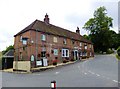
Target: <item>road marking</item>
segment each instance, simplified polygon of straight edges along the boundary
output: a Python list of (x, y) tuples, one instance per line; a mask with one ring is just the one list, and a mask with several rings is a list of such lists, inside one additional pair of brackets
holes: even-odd
[(99, 76), (101, 75), (97, 74), (95, 75)]
[(118, 83), (120, 83), (119, 81)]
[(83, 73), (86, 75), (88, 73)]
[(55, 72), (55, 74), (61, 73), (59, 72)]
[(114, 82), (119, 82), (116, 80), (111, 80)]
[(93, 72), (91, 72), (91, 74), (96, 74)]
[(80, 66), (77, 67), (80, 68)]

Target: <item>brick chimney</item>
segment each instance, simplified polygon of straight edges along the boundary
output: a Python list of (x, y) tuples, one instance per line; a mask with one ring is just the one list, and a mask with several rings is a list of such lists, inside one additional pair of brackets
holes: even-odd
[(49, 15), (48, 17), (47, 12), (44, 19), (44, 21), (48, 26), (49, 22)]
[(80, 34), (80, 31), (78, 26), (76, 32), (78, 34)]

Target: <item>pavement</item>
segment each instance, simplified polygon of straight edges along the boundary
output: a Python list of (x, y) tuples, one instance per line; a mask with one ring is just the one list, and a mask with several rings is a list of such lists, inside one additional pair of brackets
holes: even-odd
[(107, 87), (118, 87), (118, 86), (120, 83), (120, 82), (118, 79), (118, 61), (117, 61), (115, 56), (109, 55), (96, 55), (94, 59), (95, 60), (90, 59), (82, 62), (78, 61), (73, 64), (68, 65), (64, 66), (55, 67), (54, 69), (49, 69), (45, 71), (40, 72), (36, 72), (29, 74), (20, 74), (12, 73), (2, 72), (2, 86), (5, 87), (50, 87), (51, 81), (55, 80), (56, 82), (56, 86), (59, 87), (106, 87), (101, 89), (107, 89)]
[[(16, 73), (20, 73), (25, 74), (30, 73), (43, 71), (49, 69), (55, 68), (56, 67), (63, 66), (75, 63), (76, 62), (78, 61), (74, 61), (72, 62), (71, 60), (70, 62), (64, 63), (60, 63), (56, 65), (45, 66), (43, 67), (32, 68), (31, 71), (32, 72), (28, 72), (18, 71), (13, 71), (13, 68), (6, 69), (2, 70), (3, 72)], [(88, 59), (86, 59), (81, 60), (84, 61)]]

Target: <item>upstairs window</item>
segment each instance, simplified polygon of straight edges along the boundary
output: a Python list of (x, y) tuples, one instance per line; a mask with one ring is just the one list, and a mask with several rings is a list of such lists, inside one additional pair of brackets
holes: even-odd
[(87, 46), (85, 46), (85, 49), (87, 49)]
[(22, 38), (22, 41), (23, 45), (27, 45), (27, 39), (29, 38)]
[(53, 37), (53, 42), (57, 43), (57, 37)]
[(27, 44), (27, 40), (24, 40), (22, 41), (24, 46), (25, 45)]
[(20, 36), (20, 40), (22, 43), (22, 36)]
[(62, 57), (69, 57), (69, 50), (67, 49), (62, 49)]
[(75, 41), (73, 40), (70, 42), (73, 44), (75, 44)]
[(66, 39), (63, 39), (63, 44), (67, 44)]
[(82, 42), (80, 42), (80, 46), (82, 46)]
[(46, 37), (43, 33), (41, 36), (41, 40), (44, 41), (46, 41)]

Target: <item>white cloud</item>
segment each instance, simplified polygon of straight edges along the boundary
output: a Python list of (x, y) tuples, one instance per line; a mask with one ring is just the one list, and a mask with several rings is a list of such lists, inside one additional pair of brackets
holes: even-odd
[[(0, 51), (6, 48), (6, 46), (13, 44), (14, 40), (14, 35), (27, 26), (31, 23), (36, 19), (43, 20), (45, 13), (49, 13), (48, 14), (50, 18), (50, 23), (68, 29), (72, 31), (75, 31), (77, 26), (79, 26), (81, 30), (81, 34), (85, 34), (87, 32), (84, 30), (82, 30), (82, 28), (84, 24), (87, 20), (93, 16), (93, 13), (96, 8), (102, 4), (98, 3), (97, 5), (93, 4), (93, 2), (105, 2), (102, 0), (64, 0), (0, 0), (0, 12), (1, 10), (0, 19), (0, 37), (1, 35), (0, 42)], [(109, 14), (110, 15), (115, 18), (114, 23), (115, 23), (115, 27), (117, 27), (116, 19), (116, 15), (113, 14), (116, 13), (118, 13), (113, 9), (117, 6), (113, 7), (105, 3), (103, 4), (107, 6), (107, 7)], [(114, 0), (107, 0), (108, 3), (113, 1)], [(119, 0), (115, 0), (114, 2), (116, 2)], [(113, 8), (112, 10), (111, 11), (111, 7)], [(115, 12), (113, 13), (112, 13), (113, 11)]]

